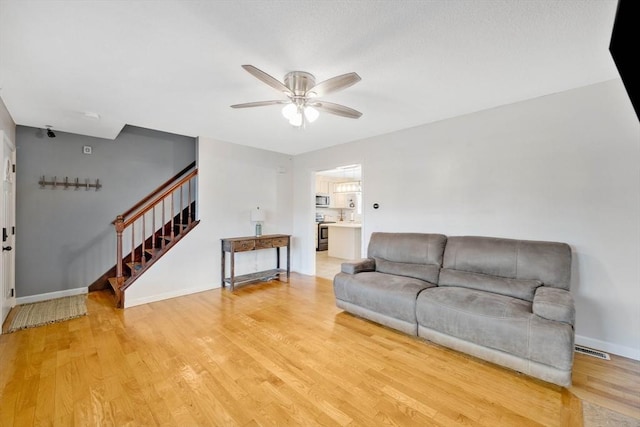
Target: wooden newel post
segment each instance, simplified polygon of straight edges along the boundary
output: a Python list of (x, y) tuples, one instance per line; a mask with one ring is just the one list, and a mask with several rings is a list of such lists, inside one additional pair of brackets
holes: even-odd
[(123, 281), (123, 257), (122, 236), (124, 228), (124, 218), (122, 215), (118, 215), (115, 222), (116, 238), (116, 277), (119, 285), (121, 285)]

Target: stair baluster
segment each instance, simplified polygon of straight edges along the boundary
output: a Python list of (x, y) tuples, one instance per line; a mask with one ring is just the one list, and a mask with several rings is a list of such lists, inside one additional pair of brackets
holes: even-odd
[(166, 224), (165, 211), (166, 213), (165, 198), (163, 198), (162, 201), (162, 222), (163, 226), (161, 232), (161, 246), (163, 250), (165, 247), (166, 242), (165, 235), (166, 237), (166, 232), (164, 224)]
[(171, 241), (173, 241), (175, 236), (174, 235), (175, 222), (174, 219), (175, 212), (174, 207), (174, 193), (171, 193), (171, 204), (170, 202), (171, 210), (171, 218), (170, 235)]
[[(191, 224), (192, 219), (191, 208), (191, 203), (188, 204), (187, 213), (188, 216), (187, 223), (189, 227)], [(188, 199), (190, 202), (191, 198), (191, 181), (189, 181), (188, 188)]]

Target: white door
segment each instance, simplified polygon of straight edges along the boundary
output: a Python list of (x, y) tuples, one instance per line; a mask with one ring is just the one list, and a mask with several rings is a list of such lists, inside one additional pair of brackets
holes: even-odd
[(15, 189), (15, 147), (4, 133), (0, 131), (3, 147), (2, 180), (2, 193), (0, 211), (0, 226), (2, 234), (2, 254), (0, 257), (0, 275), (1, 293), (0, 298), (2, 321), (0, 324), (4, 322), (10, 310), (15, 304)]

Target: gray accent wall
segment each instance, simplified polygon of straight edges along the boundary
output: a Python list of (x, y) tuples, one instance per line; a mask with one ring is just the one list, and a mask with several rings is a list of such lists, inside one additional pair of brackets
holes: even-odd
[[(115, 265), (115, 233), (112, 220), (195, 160), (196, 138), (155, 131), (133, 126), (125, 126), (115, 141), (56, 131), (56, 138), (48, 138), (44, 129), (16, 126), (17, 161), (16, 214), (16, 293), (19, 298), (87, 287)], [(98, 178), (103, 187), (98, 190), (53, 188), (49, 186), (42, 188), (38, 183), (43, 174), (49, 182), (56, 175), (58, 182), (67, 177), (71, 183), (76, 177), (82, 182), (88, 178), (92, 184)], [(83, 146), (90, 146), (93, 154), (84, 154)]]

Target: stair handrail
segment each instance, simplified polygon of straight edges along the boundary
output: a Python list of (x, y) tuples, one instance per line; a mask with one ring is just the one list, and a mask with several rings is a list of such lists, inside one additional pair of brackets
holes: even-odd
[(137, 213), (130, 217), (125, 219), (125, 215), (119, 215), (114, 222), (114, 225), (121, 218), (123, 222), (123, 225), (125, 228), (141, 217), (143, 215), (152, 209), (153, 209), (157, 202), (163, 199), (180, 187), (193, 178), (198, 175), (198, 170), (196, 169), (181, 179), (161, 193), (152, 198), (154, 199), (148, 203), (144, 209), (140, 209)]
[[(117, 286), (116, 290), (118, 305), (122, 304), (122, 300), (124, 288), (123, 263), (124, 256), (123, 251), (123, 232), (131, 226), (131, 257), (133, 261), (135, 254), (135, 235), (133, 231), (136, 220), (142, 219), (142, 266), (146, 263), (144, 254), (146, 234), (145, 227), (145, 215), (153, 209), (153, 224), (155, 224), (155, 210), (157, 206), (162, 206), (162, 227), (165, 227), (164, 214), (164, 204), (167, 197), (171, 196), (171, 230), (170, 237), (172, 241), (174, 237), (173, 225), (174, 209), (173, 194), (179, 191), (180, 199), (182, 204), (182, 196), (183, 186), (188, 185), (187, 203), (192, 204), (192, 196), (198, 197), (196, 193), (191, 194), (192, 180), (198, 176), (198, 170), (195, 166), (197, 162), (193, 162), (173, 177), (161, 185), (124, 213), (117, 216), (113, 223), (116, 234), (116, 276)], [(191, 207), (189, 207), (187, 213), (188, 229), (197, 223), (192, 223)], [(164, 239), (161, 248), (165, 249)], [(156, 247), (152, 237), (153, 247)], [(181, 222), (183, 213), (180, 213)]]
[(122, 214), (118, 215), (112, 223), (115, 225), (119, 218), (125, 218), (133, 212), (134, 212), (151, 200), (151, 199), (156, 198), (155, 196), (165, 188), (186, 173), (192, 169), (196, 167), (196, 162), (194, 161), (182, 170), (159, 186), (154, 190)]

